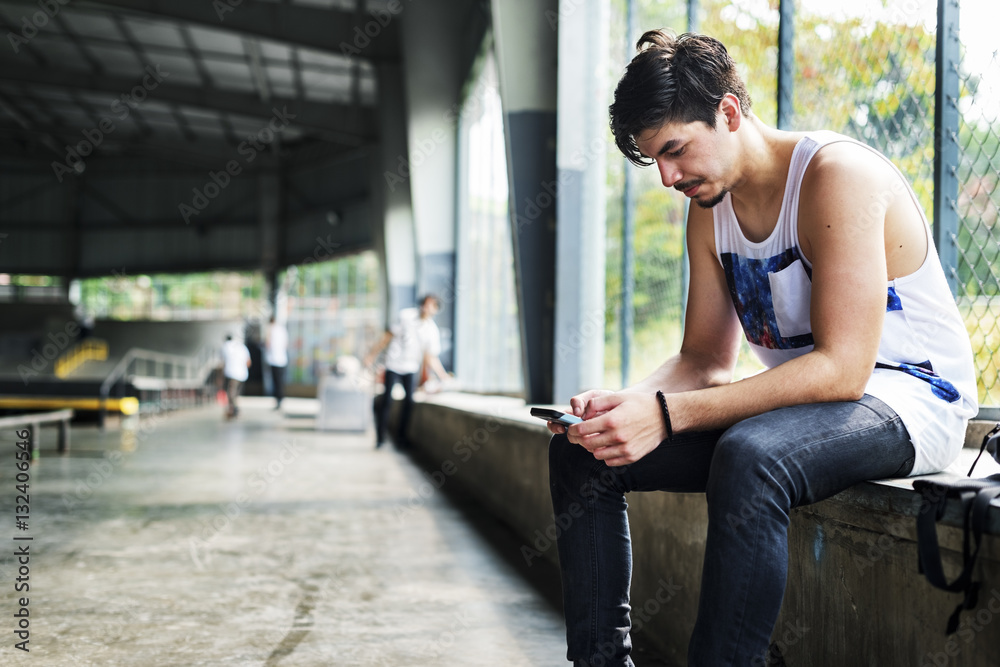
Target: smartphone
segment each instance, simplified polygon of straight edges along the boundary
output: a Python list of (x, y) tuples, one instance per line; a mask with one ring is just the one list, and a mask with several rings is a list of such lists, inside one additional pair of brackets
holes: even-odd
[(535, 407), (531, 407), (530, 411), (532, 416), (545, 420), (561, 424), (565, 426), (569, 426), (583, 421), (582, 419), (574, 415), (551, 409)]

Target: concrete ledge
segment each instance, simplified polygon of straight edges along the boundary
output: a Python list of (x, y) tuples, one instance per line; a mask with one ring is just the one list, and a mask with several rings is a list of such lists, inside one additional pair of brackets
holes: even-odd
[[(916, 521), (921, 502), (909, 479), (862, 483), (826, 501), (794, 511), (789, 537), (790, 559), (786, 595), (774, 637), (790, 665), (983, 666), (1000, 664), (1000, 541), (1000, 507), (993, 508), (989, 534), (980, 553), (975, 579), (983, 581), (978, 610), (964, 613), (959, 633), (946, 638), (944, 625), (960, 597), (934, 589), (917, 570)], [(555, 540), (559, 525), (570, 517), (553, 517), (548, 489), (547, 430), (518, 399), (442, 393), (415, 404), (409, 431), (417, 456), (424, 460), (432, 486), (456, 485), (475, 498), (525, 540), (520, 552), (529, 565), (541, 558), (557, 563)], [(704, 496), (699, 494), (637, 493), (628, 495), (634, 561), (632, 597), (634, 631), (643, 633), (673, 663), (686, 665), (686, 652), (697, 609), (707, 518)], [(938, 529), (947, 576), (954, 577), (961, 565), (962, 535), (956, 507), (952, 507)], [(1000, 471), (991, 461), (976, 468), (978, 477)], [(976, 452), (968, 450), (962, 454), (970, 463)]]

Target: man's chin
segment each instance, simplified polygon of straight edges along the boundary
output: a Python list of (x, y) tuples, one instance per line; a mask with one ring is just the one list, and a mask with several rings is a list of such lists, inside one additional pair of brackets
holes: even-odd
[(692, 199), (698, 206), (704, 209), (712, 209), (723, 201), (728, 193), (728, 189), (723, 189), (721, 192), (707, 200), (703, 200), (696, 197)]

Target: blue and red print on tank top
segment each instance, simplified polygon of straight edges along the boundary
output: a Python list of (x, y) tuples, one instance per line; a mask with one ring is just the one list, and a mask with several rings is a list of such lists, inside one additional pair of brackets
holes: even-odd
[[(940, 399), (950, 402), (958, 401), (961, 397), (960, 393), (952, 383), (939, 376), (934, 370), (930, 359), (912, 363), (896, 363), (892, 364), (878, 361), (875, 367), (885, 369), (897, 370), (913, 376), (930, 384), (933, 394)], [(892, 326), (895, 318), (904, 318), (903, 306), (894, 286), (888, 286), (886, 321), (885, 326)]]
[[(775, 309), (771, 276), (779, 273), (801, 259), (795, 248), (790, 248), (777, 255), (763, 259), (754, 259), (734, 253), (722, 253), (720, 256), (732, 300), (748, 342), (769, 349), (791, 350), (811, 346), (815, 343), (811, 333), (801, 333), (794, 335), (782, 335)], [(935, 396), (948, 402), (955, 402), (961, 398), (961, 394), (954, 385), (937, 374), (929, 360), (916, 360), (909, 362), (887, 363), (881, 360), (876, 363), (876, 368), (900, 371), (928, 383)], [(893, 319), (900, 318), (899, 324), (906, 326), (902, 303), (893, 286), (889, 286), (887, 292), (886, 326), (891, 328), (896, 324)], [(803, 263), (803, 268), (811, 280), (811, 271)]]
[[(720, 255), (731, 297), (747, 339), (751, 343), (769, 349), (795, 349), (813, 345), (813, 337), (811, 333), (783, 336), (780, 331), (775, 310), (770, 276), (786, 269), (801, 258), (795, 248), (790, 248), (777, 255), (763, 259), (754, 259), (734, 253), (724, 253)], [(803, 266), (811, 280), (811, 271)]]

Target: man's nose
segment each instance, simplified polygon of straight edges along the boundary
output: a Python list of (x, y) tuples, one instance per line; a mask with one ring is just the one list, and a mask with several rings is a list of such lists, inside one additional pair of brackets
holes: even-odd
[(665, 160), (658, 160), (657, 165), (661, 177), (661, 181), (664, 187), (670, 188), (681, 180), (682, 176), (680, 171), (673, 162)]

